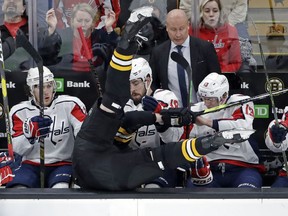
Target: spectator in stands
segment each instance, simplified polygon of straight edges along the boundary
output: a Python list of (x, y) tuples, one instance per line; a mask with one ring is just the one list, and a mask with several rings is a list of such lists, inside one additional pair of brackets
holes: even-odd
[(105, 26), (105, 20), (112, 10), (115, 14), (115, 20), (113, 24), (112, 25), (114, 29), (115, 27), (121, 10), (119, 0), (54, 0), (54, 7), (56, 11), (56, 15), (58, 20), (58, 23), (57, 28), (66, 28), (71, 26), (71, 16), (74, 6), (80, 3), (86, 3), (90, 5), (95, 11), (99, 11), (100, 17), (101, 18), (96, 21), (98, 22), (94, 22), (94, 27), (101, 29)]
[(239, 39), (237, 31), (235, 27), (226, 22), (221, 19), (221, 14), (222, 6), (219, 0), (202, 0), (200, 4), (200, 19), (198, 37), (213, 43), (216, 51), (221, 68), (222, 73), (231, 72), (238, 72), (239, 69), (242, 63), (241, 56)]
[[(4, 24), (0, 26), (1, 34), (1, 39), (4, 45), (5, 42), (9, 41), (11, 49), (11, 51), (15, 50), (15, 52), (6, 54), (5, 63), (5, 68), (12, 71), (24, 70), (30, 68), (29, 61), (30, 56), (26, 52), (26, 55), (21, 48), (15, 45), (16, 36), (19, 29), (28, 37), (28, 18), (26, 14), (26, 5), (25, 0), (5, 0), (2, 6), (2, 10), (4, 14)], [(56, 27), (57, 21), (54, 10), (52, 8), (46, 12), (46, 21), (48, 25), (48, 28), (40, 28), (38, 31), (38, 52), (42, 57), (45, 65), (50, 65), (56, 62), (56, 59), (61, 47), (61, 38), (56, 31)], [(14, 48), (16, 47), (16, 51)]]
[[(212, 72), (220, 73), (221, 71), (216, 52), (212, 43), (206, 41), (201, 39), (189, 36), (188, 32), (189, 26), (188, 19), (183, 11), (179, 9), (174, 9), (167, 14), (166, 21), (166, 30), (170, 39), (153, 48), (150, 59), (150, 65), (152, 69), (153, 80), (152, 87), (153, 90), (160, 88), (171, 90), (179, 100), (179, 107), (187, 107), (187, 98), (185, 98), (188, 92), (188, 84), (189, 82), (187, 73), (183, 72), (182, 76), (185, 80), (178, 82), (179, 78), (177, 72), (177, 64), (171, 59), (170, 54), (173, 52), (178, 52), (178, 46), (184, 57), (192, 67), (192, 82), (194, 87), (192, 91), (195, 93), (199, 84), (204, 78), (207, 75)], [(191, 101), (196, 102), (196, 93)], [(180, 87), (185, 85), (186, 82), (186, 86), (180, 92)], [(183, 98), (181, 95), (183, 92)]]
[[(47, 27), (46, 17), (46, 13), (49, 8), (50, 4), (49, 6), (50, 1), (52, 4), (52, 0), (37, 0), (37, 21), (38, 27)], [(4, 18), (2, 10), (0, 12), (0, 23), (2, 26), (3, 22), (3, 18)], [(5, 0), (0, 0), (0, 5), (3, 5), (4, 1)], [(29, 0), (25, 0), (26, 4), (28, 3), (30, 6), (31, 4), (31, 0), (30, 3), (27, 1)]]
[[(258, 143), (251, 138), (241, 143), (230, 145), (225, 145), (225, 144), (218, 149), (206, 155), (206, 157), (213, 175), (213, 181), (209, 184), (201, 185), (204, 187), (241, 187), (260, 188), (262, 185), (262, 177), (260, 171), (264, 171), (263, 166), (259, 164), (258, 151)], [(199, 137), (210, 134), (212, 135), (220, 131), (232, 129), (244, 129), (253, 131), (254, 109), (254, 105), (252, 101), (241, 105), (234, 106), (218, 112), (210, 113), (197, 117), (196, 122), (192, 126), (189, 136), (190, 138)], [(229, 84), (225, 75), (215, 73), (211, 73), (201, 82), (198, 88), (198, 93), (203, 102), (199, 102), (190, 108), (194, 112), (205, 110), (224, 104), (232, 103), (249, 97), (244, 95), (234, 94), (229, 96)], [(203, 181), (199, 181), (200, 177), (197, 182), (199, 186), (199, 183), (208, 183), (206, 177), (207, 175), (203, 175)], [(208, 166), (207, 162), (205, 161), (198, 167), (199, 169)], [(188, 182), (187, 187), (194, 187), (193, 180)]]
[(287, 70), (288, 68), (288, 57), (287, 55), (283, 55), (281, 50), (283, 46), (285, 43), (285, 36), (282, 34), (277, 34), (275, 35), (267, 35), (267, 47), (269, 50), (269, 54), (265, 60), (266, 68), (270, 70), (270, 72), (277, 72), (280, 70)]
[[(148, 62), (144, 58), (140, 57), (132, 60), (132, 67), (130, 77), (130, 89), (131, 97), (124, 108), (124, 112), (142, 111), (144, 110), (148, 111), (159, 112), (163, 109), (174, 108), (178, 108), (178, 100), (173, 92), (167, 90), (159, 89), (154, 92), (153, 97), (149, 96), (152, 92), (150, 87), (152, 82), (152, 72)], [(122, 149), (128, 146), (133, 149), (154, 148), (169, 142), (174, 142), (179, 141), (183, 132), (183, 127), (170, 127), (166, 125), (154, 124), (136, 127), (132, 127), (124, 121), (117, 133), (115, 139), (115, 144)], [(176, 170), (167, 169), (162, 177), (154, 180), (146, 184), (145, 187), (175, 187), (176, 183)]]
[[(245, 21), (247, 16), (248, 6), (248, 1), (246, 0), (220, 0), (222, 7), (221, 19), (227, 21), (238, 29), (238, 33), (240, 36), (245, 38), (249, 38), (248, 32), (247, 31), (247, 27), (244, 26)], [(180, 0), (180, 4), (179, 8), (183, 10), (186, 14), (190, 21), (193, 22), (193, 18), (192, 13), (194, 9), (195, 6), (193, 1), (191, 0)]]
[[(279, 120), (278, 125), (275, 122), (275, 120), (271, 121), (268, 127), (268, 133), (267, 131), (265, 142), (267, 147), (272, 151), (276, 153), (280, 153), (286, 151), (288, 147), (288, 134), (287, 136), (288, 128), (288, 106), (286, 107), (285, 107), (283, 115), (281, 120)], [(276, 178), (276, 180), (272, 183), (271, 187), (288, 187), (288, 183), (287, 172), (285, 164), (284, 164), (282, 169), (280, 170), (278, 175)]]
[[(14, 151), (23, 157), (21, 167), (14, 172), (15, 176), (13, 180), (6, 185), (6, 187), (17, 187), (40, 188), (40, 137), (42, 137), (45, 147), (45, 187), (52, 188), (68, 188), (71, 181), (72, 172), (71, 161), (71, 156), (74, 144), (74, 139), (78, 132), (86, 116), (86, 109), (81, 100), (75, 97), (66, 95), (55, 96), (56, 88), (56, 84), (54, 76), (48, 68), (44, 66), (43, 79), (43, 105), (41, 104), (39, 88), (39, 75), (38, 68), (29, 68), (26, 81), (27, 82), (30, 99), (13, 106), (10, 112), (11, 131), (13, 147)], [(40, 107), (45, 109), (44, 116), (40, 116)]]
[[(241, 56), (242, 60), (242, 64), (239, 72), (254, 72), (257, 64), (255, 59), (252, 53), (252, 46), (250, 41), (250, 37), (248, 33), (248, 28), (246, 22), (247, 13), (248, 9), (248, 0), (220, 0), (222, 8), (221, 14), (221, 20), (227, 22), (236, 28), (238, 33), (240, 45)], [(192, 16), (192, 12), (195, 6), (192, 0), (180, 0), (180, 9), (184, 10), (189, 18), (195, 18)], [(191, 20), (191, 24), (194, 24), (193, 20)], [(204, 1), (200, 1), (200, 3)]]
[[(80, 3), (75, 5), (72, 11), (71, 16), (71, 27), (61, 30), (60, 33), (63, 40), (63, 48), (65, 48), (65, 51), (61, 57), (60, 62), (58, 66), (60, 66), (70, 70), (82, 72), (86, 72), (90, 71), (90, 63), (94, 67), (102, 70), (106, 70), (112, 55), (112, 52), (117, 43), (118, 36), (113, 29), (112, 25), (115, 21), (115, 13), (111, 10), (107, 16), (105, 20), (105, 28), (97, 29), (94, 28), (95, 24), (99, 18), (96, 11), (87, 3)], [(86, 41), (82, 41), (78, 30), (82, 31)], [(87, 46), (88, 50), (85, 49), (85, 43)], [(89, 60), (91, 60), (89, 64)]]

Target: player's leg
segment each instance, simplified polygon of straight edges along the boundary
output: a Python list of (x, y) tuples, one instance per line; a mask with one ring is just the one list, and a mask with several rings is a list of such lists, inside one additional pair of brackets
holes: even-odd
[(40, 186), (40, 177), (39, 172), (40, 174), (40, 169), (38, 166), (34, 166), (29, 164), (22, 164), (20, 168), (15, 170), (13, 173), (15, 175), (12, 181), (8, 183), (7, 182), (6, 188), (10, 188), (15, 187), (19, 188), (20, 187), (35, 188), (39, 188)]
[(49, 168), (50, 170), (48, 178), (48, 183), (47, 183), (49, 188), (69, 188), (71, 182), (72, 172), (72, 165), (60, 165), (62, 166), (50, 167)]

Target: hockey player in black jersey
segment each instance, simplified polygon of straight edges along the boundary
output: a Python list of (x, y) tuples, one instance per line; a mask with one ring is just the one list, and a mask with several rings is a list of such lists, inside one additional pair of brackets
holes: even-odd
[[(113, 145), (113, 139), (123, 118), (132, 127), (152, 124), (157, 123), (163, 124), (162, 115), (148, 111), (137, 111), (124, 114), (123, 109), (130, 96), (129, 79), (131, 67), (131, 61), (137, 48), (137, 41), (141, 40), (138, 33), (142, 26), (153, 19), (152, 15), (152, 11), (150, 7), (146, 7), (134, 11), (127, 22), (121, 39), (117, 47), (114, 52), (107, 74), (107, 78), (103, 98), (99, 98), (95, 103), (89, 112), (76, 138), (73, 154), (73, 166), (76, 184), (83, 188), (88, 189), (115, 190), (114, 191), (134, 189), (162, 175), (165, 168), (175, 169), (188, 161), (193, 161), (214, 150), (225, 143), (243, 142), (241, 134), (231, 131), (219, 132), (212, 136), (189, 139), (179, 142), (170, 143), (153, 149), (148, 148), (124, 151), (119, 149)], [(188, 124), (193, 122), (193, 113), (190, 113), (187, 108), (180, 108), (183, 109), (179, 113), (180, 125), (187, 124), (186, 121), (180, 121), (188, 118)]]

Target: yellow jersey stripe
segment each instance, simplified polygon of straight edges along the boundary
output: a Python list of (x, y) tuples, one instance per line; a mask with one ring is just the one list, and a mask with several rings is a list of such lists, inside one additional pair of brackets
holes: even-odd
[(192, 143), (191, 146), (193, 153), (196, 157), (200, 158), (202, 155), (200, 154), (199, 153), (196, 148), (196, 138), (194, 139), (192, 139)]
[(132, 60), (133, 56), (134, 55), (127, 55), (129, 56), (120, 54), (115, 50), (113, 54), (116, 56), (114, 57), (116, 57), (123, 60), (128, 61), (128, 60)]
[(110, 66), (115, 69), (119, 71), (129, 71), (133, 68), (132, 67), (131, 65), (127, 66), (123, 66), (115, 64), (113, 61), (110, 61)]
[(184, 157), (186, 160), (191, 162), (195, 161), (195, 160), (191, 158), (188, 154), (186, 147), (187, 143), (188, 140), (184, 140), (182, 143), (181, 150), (182, 148), (182, 153)]

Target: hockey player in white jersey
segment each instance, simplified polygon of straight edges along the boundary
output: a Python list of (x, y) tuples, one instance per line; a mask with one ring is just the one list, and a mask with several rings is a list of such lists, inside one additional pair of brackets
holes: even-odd
[[(213, 175), (213, 180), (210, 184), (204, 185), (207, 187), (247, 187), (258, 188), (262, 186), (262, 179), (260, 171), (263, 171), (263, 167), (259, 163), (259, 159), (257, 154), (258, 148), (258, 144), (251, 138), (243, 142), (231, 145), (225, 145), (225, 144), (215, 151), (206, 155), (208, 161)], [(212, 135), (219, 131), (242, 128), (248, 130), (253, 130), (254, 110), (254, 106), (253, 101), (242, 105), (236, 106), (200, 116), (198, 116), (190, 132), (190, 137), (200, 137), (210, 134)], [(229, 97), (229, 84), (227, 78), (223, 75), (215, 73), (211, 73), (205, 77), (198, 87), (198, 94), (203, 101), (191, 106), (191, 110), (195, 112), (215, 107), (222, 104), (234, 102), (243, 99), (248, 98), (248, 96), (238, 94), (234, 94)], [(188, 181), (188, 187), (192, 187), (195, 185)]]
[[(286, 106), (281, 120), (279, 121), (279, 125), (275, 124), (275, 120), (271, 121), (268, 127), (268, 132), (266, 135), (265, 142), (267, 147), (272, 151), (276, 153), (280, 153), (286, 151), (288, 147), (288, 134), (287, 136), (288, 128), (288, 106)], [(288, 187), (288, 180), (287, 173), (285, 165), (283, 165), (283, 168), (279, 171), (278, 175), (275, 180), (272, 184), (271, 187)]]
[[(147, 60), (141, 57), (132, 59), (132, 67), (129, 79), (130, 83), (130, 91), (131, 97), (124, 108), (124, 112), (139, 111), (144, 111), (145, 108), (151, 111), (155, 111), (156, 106), (158, 110), (156, 112), (160, 112), (163, 109), (174, 108), (178, 108), (178, 100), (175, 94), (169, 90), (159, 89), (154, 92), (153, 97), (151, 97), (152, 91), (150, 87), (152, 82), (152, 71)], [(166, 143), (179, 141), (183, 132), (183, 127), (171, 127), (158, 124), (153, 124), (149, 125), (145, 125), (138, 128), (131, 128), (129, 124), (129, 133), (127, 133), (125, 126), (120, 127), (115, 138), (115, 143), (118, 147), (123, 148), (128, 145), (131, 149), (148, 148), (154, 148)], [(174, 187), (176, 183), (176, 170), (170, 170), (162, 177), (157, 179), (149, 184), (146, 184), (145, 187), (157, 186), (164, 187)], [(144, 96), (146, 100), (143, 100)]]
[(81, 100), (75, 97), (66, 95), (55, 96), (56, 88), (56, 84), (54, 76), (48, 68), (44, 66), (43, 77), (43, 82), (44, 118), (40, 116), (39, 106), (39, 75), (38, 68), (30, 68), (28, 72), (26, 81), (29, 89), (30, 99), (13, 106), (10, 112), (11, 129), (13, 148), (15, 152), (22, 156), (22, 163), (20, 168), (16, 170), (14, 179), (5, 186), (8, 187), (24, 187), (35, 188), (40, 187), (40, 146), (38, 140), (40, 136), (44, 136), (45, 154), (45, 187), (52, 188), (68, 188), (71, 180), (72, 171), (71, 164), (71, 157), (74, 144), (74, 139), (78, 132), (86, 116), (86, 110), (85, 106)]
[[(124, 108), (124, 112), (137, 111), (143, 111), (143, 106), (141, 102), (144, 96), (153, 94), (150, 87), (152, 82), (152, 71), (149, 65), (148, 61), (141, 57), (132, 60), (132, 67), (130, 77), (130, 87), (131, 99), (129, 100)], [(130, 136), (124, 137), (124, 142), (129, 141), (129, 146), (135, 149), (139, 148), (152, 147), (160, 146), (161, 139), (165, 143), (170, 142), (179, 141), (183, 132), (183, 127), (169, 127), (163, 126), (162, 128), (159, 124), (156, 129), (154, 124), (147, 126), (143, 126), (135, 130)], [(174, 93), (168, 90), (159, 89), (155, 91), (153, 96), (156, 100), (160, 102), (161, 108), (165, 109), (178, 107), (178, 100)], [(121, 132), (118, 132), (116, 138), (118, 137), (121, 141)]]

